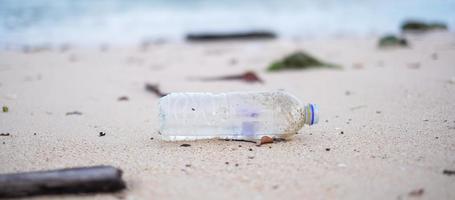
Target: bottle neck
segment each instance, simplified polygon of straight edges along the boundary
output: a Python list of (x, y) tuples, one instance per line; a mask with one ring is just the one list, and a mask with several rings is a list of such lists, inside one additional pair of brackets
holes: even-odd
[(304, 106), (303, 112), (304, 116), (304, 124), (311, 126), (318, 123), (319, 117), (319, 110), (317, 105), (313, 104), (306, 104), (308, 105)]

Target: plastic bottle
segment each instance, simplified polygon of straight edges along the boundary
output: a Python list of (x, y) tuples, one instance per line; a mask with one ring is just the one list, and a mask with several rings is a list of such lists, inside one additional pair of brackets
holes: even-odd
[(308, 104), (304, 106), (297, 98), (285, 92), (279, 91), (274, 92), (235, 92), (214, 94), (212, 93), (172, 93), (165, 96), (160, 99), (160, 133), (164, 140), (190, 140), (215, 138), (226, 139), (259, 139), (263, 136), (269, 136), (275, 138), (286, 138), (296, 133), (302, 128), (304, 124), (311, 125), (318, 123), (318, 107), (313, 104)]

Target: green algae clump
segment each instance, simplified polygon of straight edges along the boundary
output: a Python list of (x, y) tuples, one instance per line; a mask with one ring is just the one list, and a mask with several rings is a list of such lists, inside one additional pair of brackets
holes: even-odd
[(431, 23), (427, 23), (420, 21), (414, 20), (410, 20), (405, 22), (404, 22), (401, 27), (401, 30), (404, 32), (423, 32), (437, 30), (447, 30), (448, 28), (446, 24), (438, 22)]
[(276, 61), (269, 65), (270, 66), (266, 69), (269, 71), (274, 71), (290, 69), (299, 69), (318, 68), (322, 67), (335, 68), (340, 68), (339, 66), (320, 61), (320, 60), (302, 51), (297, 51), (287, 56), (280, 60)]
[(391, 47), (407, 47), (408, 45), (408, 43), (406, 39), (404, 38), (400, 38), (393, 35), (388, 35), (381, 38), (380, 39), (378, 43), (378, 45), (380, 48)]

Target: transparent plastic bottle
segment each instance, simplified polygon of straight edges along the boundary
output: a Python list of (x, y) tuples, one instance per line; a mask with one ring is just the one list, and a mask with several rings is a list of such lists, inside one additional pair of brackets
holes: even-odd
[(304, 105), (295, 97), (285, 92), (279, 91), (274, 92), (235, 92), (214, 94), (212, 93), (172, 93), (165, 96), (160, 99), (160, 133), (164, 140), (189, 140), (219, 138), (222, 139), (259, 139), (263, 136), (269, 136), (275, 138), (286, 138), (297, 133), (302, 128), (304, 124), (311, 125), (318, 123), (318, 107), (313, 104)]

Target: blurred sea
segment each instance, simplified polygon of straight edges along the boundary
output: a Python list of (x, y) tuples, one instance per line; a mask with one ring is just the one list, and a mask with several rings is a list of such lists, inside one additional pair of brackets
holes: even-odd
[(445, 22), (451, 27), (455, 26), (455, 0), (385, 0), (379, 1), (363, 0), (210, 0), (0, 0), (0, 46), (4, 47), (19, 46), (25, 44), (59, 44), (66, 43), (86, 45), (106, 43), (123, 44), (135, 44), (144, 39), (152, 39), (181, 40), (187, 32), (210, 31), (237, 31), (257, 29), (275, 31), (281, 38), (312, 37), (327, 37), (344, 35), (355, 36), (377, 35), (387, 33), (398, 33), (401, 22), (406, 19), (415, 19)]

